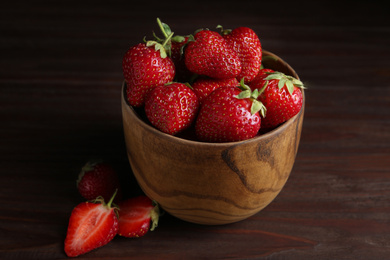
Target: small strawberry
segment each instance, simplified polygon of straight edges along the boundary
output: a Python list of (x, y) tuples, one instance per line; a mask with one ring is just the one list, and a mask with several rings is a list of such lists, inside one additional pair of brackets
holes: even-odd
[(145, 43), (141, 43), (131, 47), (126, 53), (123, 58), (122, 65), (124, 77), (127, 84), (127, 98), (130, 105), (135, 107), (139, 107), (143, 105), (148, 92), (155, 87), (172, 81), (175, 74), (175, 70), (173, 62), (166, 54), (161, 44), (151, 41)]
[(200, 104), (202, 104), (203, 100), (212, 92), (216, 89), (223, 86), (239, 86), (240, 84), (237, 80), (236, 78), (223, 79), (203, 78), (197, 78), (193, 84), (192, 83), (193, 90), (198, 97), (199, 99)]
[(115, 170), (107, 163), (99, 161), (88, 161), (82, 168), (79, 174), (77, 182), (77, 187), (79, 192), (84, 198), (88, 200), (92, 200), (100, 196), (107, 200), (109, 199), (116, 190), (118, 190), (116, 197), (116, 201), (120, 200), (122, 196), (122, 193), (118, 176)]
[(154, 88), (147, 97), (145, 104), (145, 112), (147, 117), (153, 126), (166, 133), (173, 135), (189, 127), (195, 119), (199, 105), (198, 98), (194, 92), (189, 87), (182, 83), (174, 83), (167, 85)]
[[(159, 210), (158, 205), (154, 205), (154, 203), (148, 197), (144, 196), (140, 196), (132, 198), (120, 202), (118, 206), (120, 207), (119, 216), (119, 228), (118, 235), (126, 237), (140, 237), (145, 235), (149, 230), (153, 231), (157, 227), (158, 223), (159, 215)], [(152, 222), (152, 226), (150, 227), (151, 222)]]
[(249, 84), (252, 90), (258, 89), (260, 93), (258, 99), (258, 100), (262, 102), (267, 109), (266, 115), (262, 120), (262, 129), (271, 129), (276, 127), (297, 114), (302, 107), (303, 99), (301, 88), (304, 88), (303, 83), (299, 80), (291, 76), (286, 75), (280, 72), (270, 72), (269, 70), (265, 72), (262, 70), (256, 78)]
[(242, 69), (240, 73), (237, 78), (240, 82), (243, 77), (245, 79), (245, 83), (247, 83), (254, 79), (260, 70), (262, 57), (262, 49), (260, 41), (256, 33), (251, 29), (247, 27), (239, 27), (232, 30), (223, 30), (222, 26), (216, 27), (221, 29), (222, 34), (228, 45), (237, 53), (242, 65)]
[(111, 198), (109, 202), (105, 204), (103, 199), (101, 198), (96, 199), (95, 202), (82, 202), (74, 208), (71, 214), (64, 244), (64, 250), (68, 257), (75, 257), (105, 245), (113, 239), (117, 233), (119, 227), (118, 222), (118, 218), (116, 214), (116, 207), (110, 207), (115, 196), (115, 193)]
[(185, 63), (188, 69), (192, 72), (201, 75), (205, 75), (213, 78), (224, 79), (237, 77), (241, 71), (241, 63), (236, 52), (230, 48), (223, 37), (219, 33), (208, 30), (200, 30), (194, 35), (195, 40), (188, 43), (184, 53), (185, 57)]
[(245, 140), (256, 136), (260, 128), (261, 122), (261, 118), (259, 112), (263, 113), (264, 108), (261, 103), (256, 100), (257, 97), (256, 92), (251, 92), (248, 86), (244, 85), (242, 81), (242, 86), (246, 90), (242, 90), (237, 87), (220, 87), (215, 90), (204, 100), (197, 119), (195, 127), (197, 137), (200, 141), (213, 142), (228, 142)]

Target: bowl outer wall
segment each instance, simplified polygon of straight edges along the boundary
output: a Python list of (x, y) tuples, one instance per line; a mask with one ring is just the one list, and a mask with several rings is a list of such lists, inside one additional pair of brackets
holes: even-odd
[[(294, 163), (299, 144), (302, 126), (304, 110), (304, 105), (298, 114), (274, 130), (265, 134), (245, 141), (226, 143), (209, 143), (187, 140), (166, 134), (156, 129), (143, 121), (131, 106), (129, 106), (126, 101), (122, 90), (122, 110), (124, 133), (129, 162), (138, 183), (147, 196), (154, 200), (166, 211), (172, 215), (189, 222), (209, 225), (233, 223), (247, 218), (257, 213), (271, 202), (279, 193), (287, 181)], [(266, 67), (273, 69), (298, 78), (294, 70), (280, 58), (270, 52), (264, 51), (262, 55), (274, 58), (267, 60)]]

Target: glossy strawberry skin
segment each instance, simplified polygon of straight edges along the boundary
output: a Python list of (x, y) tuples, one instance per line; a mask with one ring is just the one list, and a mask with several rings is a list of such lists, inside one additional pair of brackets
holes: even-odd
[(236, 78), (224, 79), (201, 78), (200, 78), (199, 78), (192, 84), (193, 90), (198, 97), (199, 99), (200, 104), (202, 104), (203, 100), (212, 92), (216, 89), (220, 87), (227, 86), (238, 86), (240, 85)]
[(153, 89), (148, 96), (145, 103), (145, 113), (152, 125), (163, 132), (174, 135), (190, 126), (194, 121), (199, 108), (199, 103), (198, 98), (194, 92), (187, 86), (181, 83), (174, 83), (164, 86), (159, 86)]
[(275, 79), (267, 80), (267, 77), (274, 71), (267, 69), (265, 69), (260, 71), (258, 75), (249, 85), (252, 90), (256, 89), (260, 90), (264, 88), (262, 92), (257, 99), (263, 103), (267, 110), (266, 115), (262, 120), (262, 129), (266, 130), (270, 130), (274, 128), (296, 115), (300, 111), (303, 104), (303, 95), (300, 87), (294, 86), (292, 93), (290, 94), (288, 90), (286, 85), (279, 89), (278, 84), (279, 80)]
[(259, 39), (256, 33), (251, 29), (247, 27), (239, 27), (232, 30), (229, 34), (223, 35), (223, 36), (230, 47), (237, 53), (239, 58), (242, 65), (242, 69), (240, 73), (237, 77), (239, 82), (243, 77), (245, 84), (253, 80), (256, 76), (261, 68), (262, 50), (261, 44)]
[(117, 233), (119, 228), (118, 219), (115, 212), (115, 208), (108, 207), (100, 203), (83, 202), (76, 206), (72, 211), (65, 240), (64, 247), (65, 253), (70, 257), (75, 257), (79, 255), (84, 254), (92, 250), (105, 245), (113, 239)]
[(98, 162), (88, 161), (83, 167), (79, 175), (77, 182), (77, 188), (81, 196), (88, 200), (92, 200), (98, 197), (98, 196), (102, 196), (105, 200), (109, 200), (116, 190), (118, 190), (114, 201), (119, 201), (122, 197), (122, 192), (120, 182), (117, 173), (112, 166), (107, 163), (103, 162)]
[[(158, 206), (153, 205), (152, 200), (145, 196), (138, 196), (122, 201), (117, 205), (120, 207), (118, 223), (119, 225), (118, 235), (125, 237), (141, 237), (145, 235), (149, 230), (153, 230), (157, 225), (158, 221)], [(152, 222), (152, 229), (150, 227)]]
[(127, 98), (130, 105), (135, 107), (139, 107), (144, 105), (145, 98), (148, 92), (155, 87), (173, 81), (175, 74), (175, 69), (173, 61), (168, 57), (162, 59), (160, 52), (155, 50), (153, 46), (148, 47), (143, 42), (130, 48), (123, 57), (122, 64), (123, 73), (127, 87)]
[(245, 140), (256, 136), (260, 128), (261, 120), (260, 116), (258, 112), (251, 114), (251, 108), (252, 102), (249, 98), (245, 99), (238, 99), (237, 96), (241, 91), (238, 87), (220, 87), (215, 90), (205, 99), (199, 112), (195, 127), (197, 137), (200, 141), (211, 142), (229, 142)]
[(205, 75), (213, 78), (224, 79), (237, 77), (241, 71), (241, 63), (237, 54), (237, 53), (230, 48), (223, 37), (217, 32), (206, 30), (201, 30), (195, 34), (195, 41), (189, 42), (185, 50), (185, 64), (190, 71), (199, 75)]

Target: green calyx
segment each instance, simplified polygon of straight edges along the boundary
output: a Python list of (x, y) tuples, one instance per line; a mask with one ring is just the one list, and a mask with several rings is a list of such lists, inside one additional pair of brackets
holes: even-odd
[(245, 78), (241, 79), (239, 87), (242, 91), (235, 97), (239, 99), (244, 99), (249, 98), (252, 102), (251, 109), (251, 113), (252, 115), (258, 112), (262, 115), (261, 116), (265, 117), (266, 112), (266, 108), (263, 103), (258, 100), (257, 99), (261, 92), (259, 92), (256, 88), (253, 92), (250, 87), (244, 83), (244, 79)]
[(90, 202), (94, 203), (100, 203), (104, 205), (105, 207), (110, 208), (118, 208), (113, 202), (118, 191), (118, 189), (116, 189), (114, 193), (110, 199), (107, 203), (105, 203), (104, 198), (101, 196), (100, 196)]
[[(162, 58), (171, 57), (172, 51), (171, 52), (172, 46), (172, 41), (175, 42), (181, 43), (181, 42), (185, 41), (186, 37), (178, 35), (174, 36), (174, 32), (172, 32), (171, 28), (167, 24), (162, 22), (158, 17), (157, 19), (157, 23), (163, 35), (163, 38), (158, 37), (153, 31), (153, 34), (154, 40), (147, 41), (144, 37), (144, 41), (148, 47), (154, 46), (156, 51), (159, 51)], [(189, 41), (193, 39), (193, 35), (188, 35)], [(182, 46), (181, 53), (181, 55), (184, 51), (184, 46)]]
[(158, 225), (159, 218), (160, 214), (159, 206), (157, 202), (153, 201), (154, 207), (150, 213), (151, 221), (152, 222), (151, 224), (150, 231), (154, 231), (155, 229)]
[(155, 50), (160, 52), (161, 58), (166, 58), (167, 56), (171, 56), (171, 43), (174, 32), (172, 32), (169, 26), (161, 21), (158, 17), (157, 19), (157, 23), (164, 37), (165, 38), (159, 38), (153, 31), (153, 35), (155, 39), (156, 40), (152, 40), (146, 41), (145, 37), (144, 40), (146, 42), (146, 46), (150, 47), (154, 46)]
[(229, 35), (232, 31), (232, 29), (224, 29), (222, 25), (218, 25), (217, 24), (216, 29), (220, 29), (221, 30), (220, 34), (223, 35)]
[(299, 80), (291, 76), (285, 74), (281, 72), (271, 72), (266, 74), (268, 74), (268, 76), (264, 79), (267, 81), (274, 80), (278, 80), (278, 87), (280, 91), (285, 85), (290, 95), (292, 95), (294, 90), (294, 86), (300, 88), (304, 89), (305, 88), (302, 82)]

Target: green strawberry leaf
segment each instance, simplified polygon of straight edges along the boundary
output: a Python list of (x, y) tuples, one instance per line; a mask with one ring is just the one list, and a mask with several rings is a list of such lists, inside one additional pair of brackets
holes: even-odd
[(257, 99), (260, 94), (259, 90), (257, 89), (256, 89), (252, 92), (251, 97), (251, 98), (256, 99)]
[(232, 29), (224, 29), (222, 25), (218, 25), (217, 24), (216, 29), (220, 29), (221, 31), (221, 35), (229, 35), (232, 31)]
[(286, 82), (286, 86), (288, 91), (290, 94), (291, 95), (293, 94), (294, 88), (294, 83), (293, 85), (292, 81), (288, 80)]
[(264, 79), (267, 80), (275, 80), (273, 79), (279, 80), (283, 77), (282, 76), (280, 72), (273, 72), (269, 73), (266, 74), (270, 74)]
[(287, 79), (283, 77), (283, 78), (280, 79), (278, 83), (278, 86), (279, 90), (283, 88), (287, 81)]
[(167, 56), (166, 50), (165, 50), (164, 46), (159, 43), (155, 41), (148, 41), (147, 43), (146, 41), (146, 46), (149, 47), (154, 46), (154, 48), (155, 50), (160, 52), (161, 59), (162, 58), (166, 58)]
[(270, 74), (265, 78), (266, 82), (267, 82), (271, 80), (278, 80), (278, 86), (279, 90), (286, 86), (287, 90), (291, 96), (294, 90), (294, 86), (301, 88), (304, 88), (303, 83), (299, 80), (291, 76), (285, 74), (281, 72), (271, 72), (266, 74)]
[(252, 103), (251, 109), (251, 113), (252, 115), (256, 113), (257, 112), (259, 112), (263, 118), (264, 117), (265, 117), (266, 112), (266, 108), (263, 103), (255, 99), (254, 99)]
[(240, 92), (236, 97), (236, 98), (241, 99), (250, 98), (252, 93), (251, 94), (251, 90), (244, 90)]
[(157, 22), (159, 27), (165, 38), (167, 38), (172, 32), (169, 26), (166, 24), (162, 22), (161, 21), (158, 17), (157, 20)]
[(184, 41), (185, 41), (185, 37), (183, 36), (177, 35), (172, 37), (172, 41), (180, 43)]
[(172, 32), (169, 26), (166, 24), (162, 22), (161, 23), (162, 27), (165, 32), (166, 35), (170, 35)]

